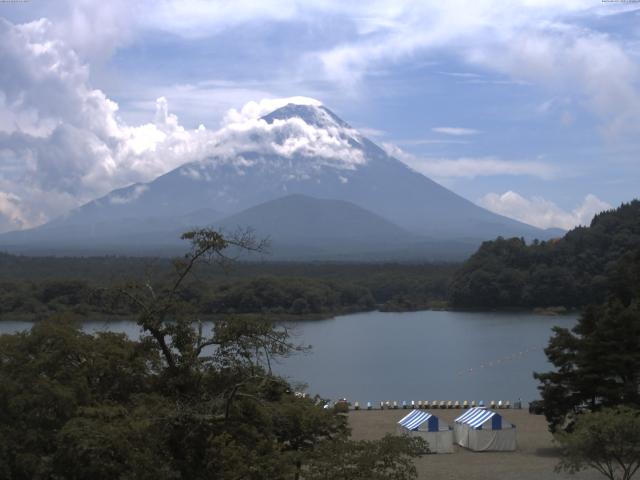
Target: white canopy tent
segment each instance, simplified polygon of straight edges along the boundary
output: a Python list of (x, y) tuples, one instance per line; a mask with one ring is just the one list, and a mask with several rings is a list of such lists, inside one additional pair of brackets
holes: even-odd
[(409, 414), (402, 418), (398, 423), (398, 430), (402, 433), (407, 433), (414, 436), (419, 436), (427, 442), (432, 453), (453, 453), (453, 432), (451, 428), (448, 424), (440, 422), (439, 418), (429, 412), (422, 410), (412, 410)]
[(483, 408), (472, 408), (454, 420), (454, 430), (455, 440), (458, 445), (474, 451), (515, 451), (517, 446), (515, 425), (509, 423), (504, 421), (501, 415), (494, 411)]

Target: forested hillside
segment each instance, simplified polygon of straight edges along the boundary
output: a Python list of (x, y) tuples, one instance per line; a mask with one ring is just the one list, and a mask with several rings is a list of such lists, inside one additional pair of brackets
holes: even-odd
[[(197, 313), (204, 316), (232, 313), (252, 313), (265, 314), (274, 318), (330, 316), (336, 314), (379, 308), (385, 310), (411, 310), (442, 306), (446, 299), (448, 285), (457, 264), (421, 264), (293, 263), (238, 263), (228, 272), (202, 264), (185, 284), (182, 293)], [(149, 281), (153, 284), (163, 279), (171, 269), (171, 261), (164, 259), (114, 257), (65, 258), (47, 257), (25, 257), (0, 254), (0, 319), (41, 320), (51, 315), (69, 312), (84, 316), (131, 316), (132, 309), (125, 299), (113, 292), (124, 284)]]
[(456, 273), (450, 287), (449, 296), (451, 306), (461, 308), (486, 308), (515, 307), (528, 308), (558, 306), (579, 307), (592, 303), (600, 303), (605, 299), (607, 290), (618, 261), (626, 254), (640, 247), (640, 201), (635, 200), (616, 209), (600, 213), (594, 217), (589, 227), (577, 227), (560, 239), (526, 244), (524, 240), (516, 238), (509, 239), (499, 238), (495, 241), (485, 242), (473, 256)]

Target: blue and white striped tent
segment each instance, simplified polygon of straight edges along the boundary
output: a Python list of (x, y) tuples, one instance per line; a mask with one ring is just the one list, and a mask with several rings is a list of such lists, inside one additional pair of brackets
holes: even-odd
[(512, 451), (516, 449), (516, 431), (515, 426), (504, 421), (502, 416), (497, 412), (483, 408), (472, 408), (454, 420), (454, 428), (455, 440), (459, 445), (474, 451)]
[(434, 432), (439, 430), (439, 419), (429, 412), (417, 410), (412, 410), (411, 412), (400, 420), (398, 424), (409, 430), (418, 430), (422, 425), (426, 423), (426, 431)]
[(426, 440), (432, 453), (453, 453), (453, 431), (446, 423), (440, 422), (439, 418), (429, 412), (422, 410), (412, 410), (410, 413), (398, 421), (398, 429), (403, 433), (416, 436), (420, 436)]
[(462, 415), (456, 418), (454, 422), (465, 424), (472, 428), (479, 429), (489, 420), (491, 420), (491, 428), (494, 430), (500, 430), (502, 427), (502, 417), (495, 411), (475, 407), (467, 411)]

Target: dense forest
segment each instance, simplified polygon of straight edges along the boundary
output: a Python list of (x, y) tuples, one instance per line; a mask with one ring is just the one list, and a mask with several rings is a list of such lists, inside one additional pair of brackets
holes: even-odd
[(527, 245), (523, 239), (514, 238), (510, 239), (499, 238), (494, 241), (485, 242), (455, 275), (449, 290), (450, 304), (455, 308), (497, 308), (504, 307), (527, 308), (562, 306), (569, 308), (576, 308), (604, 301), (609, 288), (613, 273), (622, 257), (640, 246), (640, 201), (635, 200), (616, 209), (600, 213), (594, 217), (589, 227), (577, 227), (560, 239)]
[[(323, 317), (341, 313), (377, 309), (398, 311), (442, 307), (446, 299), (448, 284), (458, 265), (454, 264), (340, 263), (289, 263), (264, 262), (260, 263), (237, 263), (230, 269), (201, 265), (187, 281), (180, 293), (201, 316), (235, 313), (265, 314), (273, 318)], [(127, 283), (148, 282), (152, 285), (165, 277), (172, 267), (172, 262), (162, 258), (92, 257), (85, 258), (63, 257), (26, 257), (0, 254), (0, 317), (5, 318), (32, 320), (66, 312), (87, 316), (109, 316), (132, 315), (132, 307), (126, 298), (117, 294)]]

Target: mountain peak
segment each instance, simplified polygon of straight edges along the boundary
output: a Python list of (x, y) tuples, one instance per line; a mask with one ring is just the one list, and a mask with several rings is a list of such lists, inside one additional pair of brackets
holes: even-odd
[(289, 103), (262, 117), (268, 123), (273, 123), (274, 120), (285, 120), (293, 118), (300, 118), (306, 123), (315, 127), (324, 128), (334, 126), (345, 128), (351, 128), (350, 126), (327, 108), (319, 104), (309, 104)]

